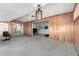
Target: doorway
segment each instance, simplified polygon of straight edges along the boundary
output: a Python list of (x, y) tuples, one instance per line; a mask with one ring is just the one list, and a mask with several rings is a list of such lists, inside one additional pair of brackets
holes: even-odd
[(32, 28), (33, 36), (40, 36), (49, 37), (48, 30), (48, 22), (46, 21), (44, 22), (40, 22), (34, 23), (32, 24)]

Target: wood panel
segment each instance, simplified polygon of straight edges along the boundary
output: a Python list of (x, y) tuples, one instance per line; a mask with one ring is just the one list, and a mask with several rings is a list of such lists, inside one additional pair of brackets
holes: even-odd
[(74, 40), (74, 45), (79, 56), (79, 17), (75, 22), (75, 30), (74, 37), (75, 35)]
[(74, 30), (73, 27), (74, 29), (73, 16), (72, 18), (73, 14), (72, 12), (63, 14), (55, 16), (54, 16), (50, 18), (49, 19), (49, 38), (58, 40), (65, 41), (72, 42), (73, 38), (73, 34)]
[(27, 36), (32, 36), (32, 22), (25, 22), (24, 25), (24, 35)]
[(75, 19), (74, 24), (74, 31), (75, 29), (74, 34), (74, 38), (73, 42), (76, 50), (79, 56), (79, 4), (78, 2), (75, 6), (74, 11), (74, 21)]
[(40, 20), (36, 20), (35, 22), (35, 20), (31, 22), (26, 22), (25, 27), (26, 28), (25, 31), (25, 35), (33, 36), (32, 35), (32, 23), (39, 22), (43, 22), (48, 21), (48, 26), (49, 34), (49, 38), (58, 40), (65, 41), (72, 42), (73, 38), (74, 28), (73, 30), (74, 26), (73, 17), (73, 12), (69, 12), (67, 13), (61, 14), (54, 16), (48, 17)]

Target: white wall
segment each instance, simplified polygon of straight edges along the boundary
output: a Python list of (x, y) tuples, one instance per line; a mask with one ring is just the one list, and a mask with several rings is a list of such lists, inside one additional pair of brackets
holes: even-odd
[(37, 28), (36, 24), (33, 24), (32, 28), (33, 26), (33, 28)]

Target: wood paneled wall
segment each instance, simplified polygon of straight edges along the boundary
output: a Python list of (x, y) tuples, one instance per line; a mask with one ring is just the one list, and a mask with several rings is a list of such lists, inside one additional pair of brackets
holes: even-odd
[[(74, 11), (75, 12), (74, 17), (76, 17), (74, 23), (74, 27), (75, 25), (74, 30), (75, 28), (74, 35), (74, 45), (79, 56), (79, 4), (76, 4)], [(76, 11), (76, 9), (77, 9), (77, 10)], [(78, 13), (77, 14), (77, 12), (78, 12)]]
[(49, 18), (49, 38), (50, 38), (58, 40), (65, 41), (72, 42), (73, 38), (74, 27), (73, 18), (73, 14), (74, 13), (71, 12), (67, 13), (55, 16)]
[(25, 22), (24, 25), (24, 35), (27, 36), (32, 36), (32, 22)]
[(49, 38), (58, 40), (65, 41), (72, 42), (73, 38), (73, 34), (74, 30), (73, 27), (74, 29), (73, 16), (73, 12), (67, 12), (69, 13), (59, 14), (61, 15), (51, 16), (40, 20), (36, 20), (35, 22), (35, 20), (31, 22), (26, 22), (24, 28), (25, 26), (25, 30), (23, 31), (25, 31), (25, 35), (32, 36), (32, 23), (39, 22), (40, 22), (48, 21), (48, 26), (49, 34)]
[(75, 26), (74, 30), (75, 28), (74, 39), (74, 45), (79, 56), (79, 17), (75, 22)]

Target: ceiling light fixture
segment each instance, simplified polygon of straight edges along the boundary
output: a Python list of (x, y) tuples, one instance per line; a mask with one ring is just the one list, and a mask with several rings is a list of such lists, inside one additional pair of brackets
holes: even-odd
[(37, 5), (36, 16), (36, 20), (39, 19), (37, 20), (42, 19), (42, 12), (40, 4)]

